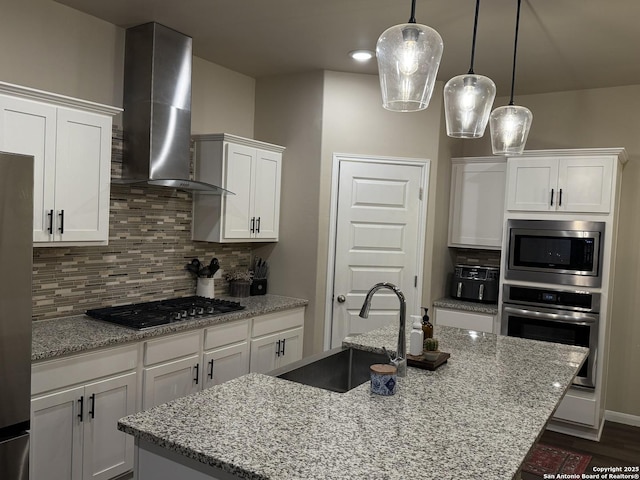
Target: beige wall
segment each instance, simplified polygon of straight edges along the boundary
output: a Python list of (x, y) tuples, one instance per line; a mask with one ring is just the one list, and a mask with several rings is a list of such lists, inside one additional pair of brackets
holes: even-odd
[[(616, 253), (616, 272), (614, 281), (613, 314), (611, 320), (610, 357), (605, 409), (640, 416), (640, 378), (636, 368), (640, 363), (640, 249), (637, 244), (640, 237), (640, 126), (636, 115), (640, 108), (640, 86), (621, 87), (521, 96), (516, 97), (516, 104), (527, 106), (533, 112), (534, 118), (526, 149), (609, 147), (625, 147), (631, 158), (623, 170), (622, 193), (619, 223), (619, 235)], [(491, 154), (489, 138), (464, 143), (464, 152), (466, 156)], [(507, 99), (498, 99), (503, 105)]]
[(254, 139), (255, 79), (230, 70), (197, 57), (193, 57), (192, 92), (192, 134), (227, 133)]
[(114, 25), (48, 0), (0, 0), (0, 80), (7, 82), (115, 106), (122, 106), (122, 86), (124, 31)]
[[(114, 106), (122, 106), (124, 47), (124, 29), (49, 0), (0, 0), (0, 81), (16, 84)], [(249, 137), (253, 137), (255, 80), (194, 56), (192, 87), (192, 132), (197, 133), (225, 132)], [(117, 116), (114, 122), (120, 126), (121, 122)]]
[(322, 324), (314, 321), (317, 308), (316, 294), (318, 279), (316, 275), (316, 261), (319, 235), (317, 217), (320, 188), (320, 163), (322, 118), (323, 76), (322, 72), (261, 79), (257, 82), (256, 95), (256, 112), (255, 133), (257, 139), (286, 146), (283, 158), (280, 233), (280, 242), (256, 249), (255, 254), (269, 259), (270, 269), (268, 292), (309, 299), (305, 322), (304, 351), (308, 354), (314, 350), (314, 339), (322, 339)]

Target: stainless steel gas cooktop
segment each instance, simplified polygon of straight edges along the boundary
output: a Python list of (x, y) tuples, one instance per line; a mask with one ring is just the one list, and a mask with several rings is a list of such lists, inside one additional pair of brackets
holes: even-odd
[(165, 300), (87, 310), (86, 314), (93, 318), (140, 330), (199, 317), (218, 315), (240, 310), (246, 308), (238, 302), (194, 296), (190, 296)]

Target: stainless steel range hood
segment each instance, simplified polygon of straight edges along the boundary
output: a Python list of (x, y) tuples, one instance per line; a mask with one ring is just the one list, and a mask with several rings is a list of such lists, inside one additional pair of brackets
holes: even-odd
[(135, 184), (144, 183), (156, 186), (163, 186), (200, 193), (219, 194), (233, 193), (217, 186), (190, 180), (191, 89), (192, 59), (192, 38), (155, 22), (151, 22), (127, 29), (125, 43), (124, 88), (124, 110), (123, 115), (124, 145), (122, 178), (111, 181), (120, 184)]

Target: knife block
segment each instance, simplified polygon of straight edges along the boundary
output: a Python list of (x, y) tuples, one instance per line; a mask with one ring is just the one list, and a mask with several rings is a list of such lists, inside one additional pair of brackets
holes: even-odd
[(250, 289), (250, 296), (262, 295), (266, 294), (267, 288), (267, 279), (265, 278), (263, 279), (253, 279)]
[(204, 277), (197, 277), (197, 284), (196, 295), (199, 296), (214, 299), (214, 278)]

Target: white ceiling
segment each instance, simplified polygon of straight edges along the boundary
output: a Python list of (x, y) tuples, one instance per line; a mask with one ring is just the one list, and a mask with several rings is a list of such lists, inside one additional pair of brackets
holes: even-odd
[[(378, 73), (375, 59), (367, 67), (357, 64), (346, 56), (350, 50), (362, 48), (374, 50), (378, 36), (388, 27), (409, 21), (411, 0), (69, 0), (55, 0), (60, 3), (90, 14), (124, 28), (150, 21), (155, 21), (191, 36), (195, 55), (254, 78), (320, 69), (359, 73)], [(516, 94), (533, 93), (640, 84), (640, 0), (523, 0), (517, 61)], [(494, 79), (498, 96), (509, 96), (517, 0), (485, 0), (481, 1), (474, 71)], [(443, 81), (469, 70), (475, 0), (417, 0), (416, 20), (437, 30), (443, 38), (444, 52), (438, 78)]]

